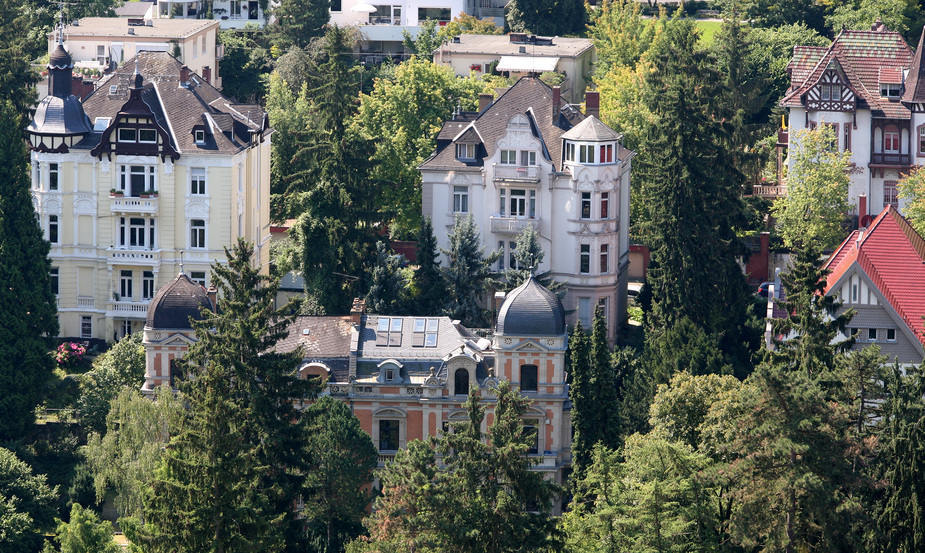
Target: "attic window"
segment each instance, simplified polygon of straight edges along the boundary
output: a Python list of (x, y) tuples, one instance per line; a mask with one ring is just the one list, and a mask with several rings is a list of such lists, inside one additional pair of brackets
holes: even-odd
[(901, 84), (895, 83), (880, 83), (880, 93), (882, 97), (891, 98), (899, 98), (901, 93)]
[(205, 131), (203, 130), (198, 129), (194, 131), (194, 140), (196, 144), (200, 144), (201, 145), (205, 143)]
[(157, 142), (157, 134), (156, 130), (152, 129), (139, 129), (139, 137), (138, 141), (141, 143), (147, 143), (152, 144)]
[(116, 85), (110, 85), (109, 90), (109, 94), (112, 95), (116, 94), (118, 89), (118, 86)]
[(401, 347), (401, 340), (403, 323), (403, 319), (399, 317), (392, 318), (386, 317), (380, 317), (378, 321), (376, 333), (376, 346), (385, 347)]
[(433, 318), (428, 319), (422, 318), (415, 318), (412, 339), (412, 347), (436, 347), (437, 343), (437, 332), (439, 328), (439, 319)]
[(137, 142), (137, 129), (133, 128), (118, 128), (118, 142)]
[(94, 125), (93, 132), (101, 132), (105, 130), (109, 126), (111, 122), (111, 118), (107, 117), (97, 117), (94, 121)]
[(475, 158), (475, 144), (456, 144), (456, 155), (457, 159), (471, 160)]

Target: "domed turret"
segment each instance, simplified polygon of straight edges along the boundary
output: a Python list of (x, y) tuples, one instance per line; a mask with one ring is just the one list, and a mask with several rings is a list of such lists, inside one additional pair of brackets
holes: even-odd
[(145, 324), (146, 329), (172, 329), (176, 330), (193, 329), (189, 319), (202, 320), (203, 316), (200, 312), (200, 307), (213, 308), (209, 295), (205, 288), (191, 280), (186, 274), (181, 272), (175, 279), (160, 289), (150, 303)]
[(565, 334), (565, 311), (559, 298), (552, 292), (537, 282), (535, 278), (531, 275), (526, 282), (508, 294), (500, 309), (496, 327), (497, 334), (519, 336), (559, 336)]
[(602, 122), (596, 117), (592, 115), (587, 117), (580, 123), (562, 135), (566, 163), (586, 165), (603, 165), (618, 162), (620, 155), (619, 151), (621, 135)]
[(84, 112), (81, 102), (72, 92), (72, 77), (73, 63), (71, 57), (64, 48), (59, 34), (59, 40), (56, 48), (50, 57), (47, 67), (49, 75), (49, 95), (42, 99), (36, 109), (35, 116), (27, 129), (33, 150), (44, 151), (67, 152), (69, 147), (82, 139), (84, 135), (92, 132), (92, 124)]

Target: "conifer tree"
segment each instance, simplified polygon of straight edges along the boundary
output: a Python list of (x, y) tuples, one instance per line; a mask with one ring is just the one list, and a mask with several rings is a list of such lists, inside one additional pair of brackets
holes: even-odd
[(487, 257), (483, 256), (484, 249), (473, 218), (470, 213), (466, 218), (458, 217), (449, 236), (449, 250), (441, 250), (450, 262), (450, 266), (442, 269), (449, 292), (449, 299), (445, 311), (452, 318), (460, 320), (466, 326), (474, 328), (486, 325), (484, 311), (479, 305), (492, 273), (490, 267), (500, 256), (500, 252), (494, 252)]
[(298, 496), (304, 476), (304, 428), (292, 400), (313, 396), (316, 382), (299, 378), (296, 369), (301, 353), (277, 353), (272, 348), (286, 334), (291, 318), (285, 315), (288, 309), (273, 310), (279, 280), (262, 275), (250, 264), (254, 247), (240, 239), (233, 252), (226, 248), (227, 265), (213, 264), (213, 279), (220, 292), (217, 313), (204, 309), (205, 319), (193, 322), (197, 338), (182, 364), (187, 377), (180, 386), (190, 406), (188, 418), (179, 434), (171, 440), (156, 475), (145, 507), (147, 542), (153, 551), (274, 551), (299, 532), (292, 508)]
[(0, 101), (0, 321), (0, 407), (0, 440), (13, 440), (22, 438), (34, 419), (33, 410), (42, 399), (45, 383), (53, 370), (53, 361), (49, 353), (51, 346), (48, 337), (57, 335), (56, 301), (50, 283), (49, 244), (44, 238), (37, 222), (30, 193), (29, 159), (19, 122), (19, 113), (10, 101)]
[(565, 292), (564, 283), (555, 281), (550, 277), (550, 272), (537, 273), (539, 267), (545, 257), (545, 253), (540, 242), (539, 232), (533, 224), (528, 224), (517, 236), (516, 244), (513, 254), (519, 268), (504, 270), (505, 290), (510, 291), (524, 283), (532, 272), (537, 282), (556, 294), (561, 299)]
[(398, 259), (394, 257), (385, 242), (380, 240), (377, 244), (376, 255), (376, 264), (372, 272), (372, 281), (366, 299), (368, 309), (371, 313), (397, 315), (403, 314), (404, 310), (406, 281), (400, 269)]
[(571, 449), (574, 469), (577, 474), (587, 467), (591, 457), (591, 452), (598, 434), (594, 413), (591, 366), (590, 368), (590, 342), (579, 320), (573, 328), (569, 337), (568, 366), (570, 382), (569, 387), (569, 397), (572, 403), (571, 421), (573, 432)]
[(438, 259), (439, 255), (437, 243), (430, 218), (423, 218), (421, 224), (416, 245), (416, 258), (417, 268), (414, 273), (412, 281), (412, 288), (414, 299), (412, 309), (414, 315), (434, 315), (442, 313), (447, 296), (447, 292), (443, 276)]
[(621, 391), (618, 383), (611, 349), (607, 341), (607, 324), (602, 310), (598, 306), (595, 310), (590, 347), (591, 384), (594, 395), (594, 407), (597, 413), (596, 424), (600, 434), (598, 442), (611, 449), (619, 449), (622, 445), (622, 438), (620, 396)]

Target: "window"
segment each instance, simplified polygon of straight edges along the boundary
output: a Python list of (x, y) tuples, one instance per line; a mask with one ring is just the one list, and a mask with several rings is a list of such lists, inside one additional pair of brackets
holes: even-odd
[(578, 298), (578, 317), (579, 321), (584, 328), (590, 328), (591, 324), (591, 299), (586, 297), (582, 298)]
[(521, 375), (520, 373), (521, 391), (535, 392), (538, 391), (538, 367), (535, 365), (529, 364), (520, 366)]
[(142, 276), (143, 276), (142, 283), (142, 300), (148, 300), (153, 298), (155, 293), (155, 283), (154, 276), (153, 272), (149, 271), (143, 271)]
[(892, 342), (896, 341), (896, 329), (892, 328), (888, 329), (886, 329), (886, 339), (888, 342)]
[(96, 60), (99, 65), (106, 65), (106, 49), (105, 45), (97, 45), (97, 53)]
[(575, 145), (572, 143), (566, 143), (566, 151), (565, 155), (566, 161), (575, 162)]
[(600, 202), (600, 219), (609, 219), (609, 192), (602, 192)]
[(831, 87), (831, 98), (833, 101), (837, 101), (841, 99), (842, 90), (842, 86), (838, 84), (832, 84)]
[(376, 337), (376, 346), (385, 347), (401, 347), (401, 340), (403, 323), (403, 319), (399, 317), (392, 318), (386, 317), (380, 317), (377, 324)]
[(233, 19), (240, 18), (241, 12), (241, 0), (231, 0), (230, 5), (230, 17)]
[(600, 145), (600, 163), (613, 163), (613, 144), (608, 144), (606, 145)]
[(190, 274), (190, 279), (194, 282), (206, 288), (206, 273), (203, 271), (192, 271)]
[(830, 133), (826, 134), (827, 140), (825, 147), (827, 151), (832, 152), (838, 152), (838, 123), (825, 123), (829, 129), (831, 129)]
[(831, 89), (830, 85), (820, 85), (820, 96), (822, 100), (831, 100)]
[(379, 451), (397, 451), (399, 448), (399, 439), (400, 421), (396, 420), (379, 420)]
[(205, 139), (206, 134), (204, 130), (198, 129), (194, 131), (194, 142), (199, 145), (203, 145), (205, 143), (206, 137)]
[(120, 127), (118, 130), (118, 142), (129, 142), (133, 143), (137, 141), (137, 129), (131, 128)]
[(498, 261), (498, 271), (505, 271), (505, 241), (498, 241), (498, 247), (496, 251), (500, 253)]
[(57, 215), (49, 215), (48, 241), (52, 244), (59, 244), (59, 219)]
[(138, 197), (147, 190), (156, 190), (155, 175), (155, 166), (123, 165), (120, 169), (119, 189), (131, 197)]
[(918, 151), (919, 156), (925, 156), (925, 125), (919, 126)]
[(157, 134), (156, 130), (152, 129), (139, 129), (138, 134), (138, 141), (141, 143), (145, 143), (152, 144), (157, 142)]
[(602, 244), (600, 247), (600, 270), (601, 274), (607, 274), (609, 271), (609, 244)]
[(523, 269), (519, 263), (516, 258), (516, 242), (509, 242), (508, 244), (509, 268), (518, 270)]
[(81, 316), (81, 338), (92, 338), (92, 318), (89, 316)]
[(580, 274), (590, 274), (590, 248), (591, 248), (589, 244), (580, 244)]
[(133, 275), (131, 270), (122, 270), (120, 273), (120, 299), (130, 301), (133, 296), (132, 281)]
[(190, 193), (193, 195), (206, 195), (206, 173), (205, 168), (191, 168), (191, 180)]
[(394, 369), (387, 369), (385, 372), (385, 380), (388, 381), (393, 381), (394, 379)]
[(852, 303), (856, 303), (858, 300), (858, 285), (853, 283), (852, 288)]
[(124, 217), (120, 218), (119, 239), (119, 245), (122, 247), (146, 247), (146, 237), (150, 238), (148, 245), (153, 248), (154, 240), (154, 220), (142, 218), (129, 218), (128, 221)]
[(132, 324), (132, 320), (123, 320), (121, 323), (121, 332), (123, 337), (131, 335), (133, 331)]
[(526, 419), (524, 422), (524, 435), (532, 438), (527, 453), (534, 455), (539, 453), (539, 436), (538, 429), (539, 421), (535, 419)]
[(516, 165), (516, 151), (512, 150), (501, 150), (500, 155), (500, 163), (506, 165)]
[(536, 151), (521, 151), (521, 166), (536, 166)]
[(893, 126), (889, 126), (885, 128), (883, 135), (883, 145), (885, 153), (898, 153), (900, 148), (899, 139), (899, 132), (897, 127)]
[[(102, 132), (108, 127), (111, 122), (111, 117), (96, 117), (94, 120), (94, 125), (93, 132)], [(115, 94), (118, 88), (117, 85), (110, 85), (110, 94)]]
[(594, 153), (595, 147), (592, 145), (579, 145), (579, 163), (595, 163), (595, 157)]
[(896, 207), (898, 207), (898, 200), (897, 181), (893, 180), (886, 180), (883, 185), (884, 195), (884, 206), (889, 205)]
[(202, 54), (206, 54), (207, 49), (206, 38), (207, 37), (203, 36), (201, 37), (202, 43), (202, 47), (201, 52)]
[(873, 328), (869, 329), (868, 330), (868, 340), (872, 342), (876, 342), (877, 340), (877, 329)]
[(205, 232), (205, 221), (200, 219), (194, 219), (190, 221), (190, 248), (204, 249), (206, 247)]
[(851, 124), (847, 123), (843, 123), (843, 137), (844, 147), (845, 151), (851, 151)]
[(460, 368), (455, 371), (454, 376), (454, 395), (467, 395), (469, 391), (469, 373), (466, 369)]
[(880, 83), (880, 92), (882, 97), (891, 98), (899, 98), (901, 89), (901, 85), (897, 83)]
[(342, 4), (341, 0), (331, 0), (330, 9), (330, 11), (335, 12), (341, 12), (342, 10)]
[(49, 163), (49, 190), (54, 191), (59, 190), (59, 167), (58, 163)]
[(457, 159), (470, 160), (475, 158), (475, 144), (456, 144), (456, 155)]
[(453, 213), (469, 213), (468, 200), (468, 186), (454, 186), (453, 201)]
[(437, 339), (437, 332), (439, 328), (439, 319), (431, 318), (432, 319), (419, 318), (415, 318), (414, 322), (412, 340), (412, 347), (436, 347)]
[(603, 297), (598, 299), (598, 304), (597, 308), (600, 312), (606, 328), (608, 309), (607, 311), (608, 297)]
[(518, 189), (512, 189), (510, 192), (510, 217), (525, 217), (527, 212), (526, 209), (526, 190)]
[(419, 21), (430, 20), (436, 20), (439, 22), (449, 22), (451, 19), (451, 12), (450, 8), (418, 8), (418, 17)]
[(52, 267), (49, 274), (49, 278), (51, 290), (53, 294), (59, 294), (59, 275), (60, 269), (57, 267)]
[(581, 192), (581, 206), (580, 219), (591, 219), (591, 192)]
[(506, 189), (499, 189), (499, 197), (500, 201), (499, 206), (499, 215), (503, 218), (506, 214)]
[(849, 327), (847, 330), (848, 334), (848, 337), (853, 337), (857, 339), (859, 335), (858, 329)]

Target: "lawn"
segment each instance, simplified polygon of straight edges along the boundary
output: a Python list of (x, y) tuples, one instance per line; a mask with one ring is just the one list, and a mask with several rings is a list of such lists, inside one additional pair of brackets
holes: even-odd
[(702, 34), (701, 41), (704, 45), (708, 45), (712, 44), (715, 33), (720, 29), (722, 22), (720, 21), (711, 21), (697, 20), (696, 24)]

